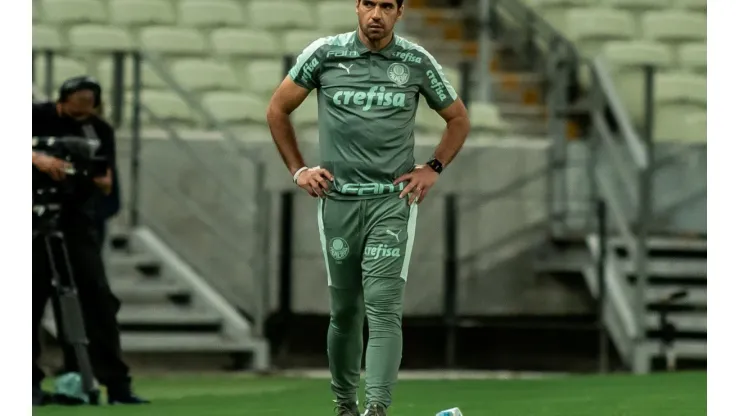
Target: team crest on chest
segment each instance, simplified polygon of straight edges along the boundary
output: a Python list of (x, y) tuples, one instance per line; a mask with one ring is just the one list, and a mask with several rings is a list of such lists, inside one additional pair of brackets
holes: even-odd
[(400, 87), (405, 85), (409, 81), (410, 75), (410, 70), (408, 66), (404, 64), (400, 63), (392, 63), (388, 68), (387, 74), (390, 80), (395, 84)]

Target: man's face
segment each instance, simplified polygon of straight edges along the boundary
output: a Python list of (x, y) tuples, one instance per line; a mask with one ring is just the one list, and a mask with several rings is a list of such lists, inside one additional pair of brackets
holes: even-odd
[(372, 41), (383, 39), (392, 33), (396, 21), (401, 17), (403, 10), (398, 8), (396, 0), (357, 0), (356, 10), (358, 15), (360, 29), (367, 38)]
[(78, 121), (83, 121), (95, 114), (95, 97), (93, 92), (88, 90), (84, 90), (73, 93), (68, 96), (66, 101), (58, 103), (57, 106), (59, 113), (63, 116), (69, 117)]

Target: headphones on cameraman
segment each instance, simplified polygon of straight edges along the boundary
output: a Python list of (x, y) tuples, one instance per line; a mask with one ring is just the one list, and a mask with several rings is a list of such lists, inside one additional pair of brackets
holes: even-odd
[(80, 76), (67, 79), (60, 88), (58, 102), (65, 102), (69, 96), (77, 92), (88, 90), (93, 92), (94, 96), (94, 105), (96, 108), (100, 106), (101, 102), (102, 87), (95, 78), (88, 76)]

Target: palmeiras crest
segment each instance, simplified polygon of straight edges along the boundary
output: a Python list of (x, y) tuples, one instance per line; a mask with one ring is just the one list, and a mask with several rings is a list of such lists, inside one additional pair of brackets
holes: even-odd
[(389, 79), (399, 87), (405, 85), (409, 81), (410, 75), (410, 70), (408, 66), (404, 64), (400, 63), (392, 63), (389, 67), (387, 72)]

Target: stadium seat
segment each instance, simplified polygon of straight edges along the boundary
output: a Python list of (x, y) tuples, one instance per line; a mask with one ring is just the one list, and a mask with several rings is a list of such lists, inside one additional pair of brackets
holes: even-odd
[(318, 24), (321, 30), (330, 32), (333, 34), (348, 32), (353, 30), (359, 25), (354, 2), (349, 2), (341, 0), (331, 0), (329, 1), (323, 1), (319, 3), (317, 8)]
[(706, 43), (690, 43), (680, 46), (679, 51), (679, 61), (682, 68), (692, 72), (706, 74), (707, 66), (707, 47)]
[(62, 35), (53, 27), (38, 25), (32, 25), (32, 45), (34, 49), (60, 49), (62, 46)]
[(120, 50), (130, 50), (133, 46), (133, 42), (128, 33), (123, 29), (111, 26), (93, 25), (79, 25), (69, 29), (69, 43), (74, 48), (83, 49), (96, 52)]
[(258, 28), (270, 30), (293, 29), (310, 29), (315, 27), (316, 16), (313, 9), (303, 2), (298, 0), (275, 1), (273, 0), (252, 0), (247, 5), (246, 13), (248, 25), (254, 28)]
[(226, 124), (263, 123), (265, 111), (267, 107), (267, 102), (258, 98), (241, 93), (229, 92), (217, 92), (204, 93), (203, 100), (203, 105), (216, 119)]
[(655, 40), (666, 42), (703, 41), (706, 39), (707, 28), (706, 15), (701, 13), (676, 10), (661, 12), (646, 12), (642, 18), (642, 27), (645, 38)]
[[(103, 59), (98, 62), (96, 70), (96, 75), (104, 89), (108, 90), (112, 88), (114, 83), (113, 74), (113, 63), (112, 59)], [(141, 81), (144, 88), (151, 89), (157, 89), (166, 88), (166, 84), (151, 67), (144, 60), (141, 67)], [(127, 88), (133, 88), (133, 61), (130, 59), (126, 59), (124, 65), (124, 86)]]
[(617, 68), (637, 66), (654, 65), (663, 68), (669, 67), (674, 63), (670, 49), (666, 46), (659, 43), (647, 41), (613, 41), (605, 44), (603, 48), (603, 55), (610, 64), (612, 68)]
[(707, 84), (706, 77), (699, 75), (683, 73), (671, 73), (657, 74), (655, 80), (655, 99), (657, 104), (691, 104), (706, 107), (707, 101)]
[(616, 40), (629, 39), (634, 35), (636, 27), (635, 22), (631, 15), (625, 11), (601, 8), (584, 8), (571, 10), (566, 13), (566, 32), (570, 38), (574, 40), (581, 53), (586, 56), (595, 56), (599, 51), (603, 42), (610, 40)]
[(194, 118), (190, 109), (186, 103), (176, 94), (168, 91), (154, 90), (143, 90), (141, 94), (142, 103), (153, 112), (155, 116), (165, 121), (182, 122), (192, 122)]
[(673, 6), (676, 8), (697, 11), (706, 13), (707, 7), (707, 0), (673, 0)]
[(565, 14), (571, 8), (587, 7), (595, 5), (594, 4), (593, 0), (527, 0), (528, 5), (536, 11), (548, 22), (555, 28), (561, 31), (567, 30)]
[(42, 90), (37, 84), (33, 83), (32, 86), (32, 98), (34, 103), (42, 101), (46, 100), (45, 99), (45, 94)]
[(619, 9), (624, 9), (628, 10), (641, 11), (653, 9), (665, 9), (671, 6), (671, 0), (601, 0), (602, 5)]
[(313, 91), (299, 107), (295, 110), (291, 116), (291, 120), (296, 127), (312, 127), (318, 125), (318, 109), (317, 92)]
[(284, 77), (285, 73), (282, 61), (281, 60), (255, 60), (247, 63), (245, 69), (245, 78), (248, 89), (256, 95), (262, 96), (267, 95), (271, 95), (280, 83)]
[(41, 7), (45, 22), (54, 23), (66, 24), (73, 23), (101, 23), (105, 22), (107, 18), (103, 2), (98, 0), (42, 0)]
[(151, 51), (166, 54), (200, 54), (206, 51), (206, 42), (202, 35), (196, 30), (187, 28), (162, 26), (144, 28), (141, 32), (141, 42), (143, 47)]
[(644, 102), (645, 74), (644, 65), (654, 65), (659, 69), (671, 68), (673, 64), (673, 57), (669, 48), (661, 43), (645, 41), (613, 41), (605, 44), (603, 50), (604, 57), (608, 61), (613, 82), (622, 101), (630, 115), (638, 124), (642, 124), (644, 116)]
[(507, 128), (507, 124), (502, 120), (499, 112), (495, 105), (483, 102), (472, 102), (469, 107), (471, 129), (475, 130), (498, 131), (505, 131)]
[(707, 113), (704, 111), (689, 115), (686, 119), (687, 133), (684, 140), (694, 142), (707, 142)]
[(214, 30), (211, 35), (211, 40), (216, 54), (223, 55), (249, 57), (277, 57), (282, 56), (281, 48), (276, 37), (270, 33), (265, 31), (257, 31), (245, 29), (226, 28)]
[[(656, 127), (661, 123), (670, 125), (672, 119), (677, 124), (688, 114), (706, 110), (706, 78), (700, 75), (678, 72), (656, 73), (654, 84), (654, 109), (656, 119), (655, 123)], [(639, 72), (627, 72), (615, 77), (615, 84), (624, 104), (638, 127), (644, 126), (645, 119), (644, 82), (644, 75)], [(659, 131), (667, 131), (662, 126)]]
[(314, 41), (323, 37), (330, 35), (330, 34), (324, 32), (301, 30), (296, 31), (286, 31), (284, 36), (283, 51), (287, 54), (297, 55), (304, 49)]
[(656, 113), (654, 136), (655, 142), (686, 142), (705, 143), (707, 140), (707, 123), (706, 112), (688, 107), (678, 107), (673, 106), (665, 108), (659, 108)]
[[(53, 61), (53, 72), (52, 70), (54, 94), (56, 95), (56, 90), (67, 79), (74, 77), (88, 74), (88, 69), (84, 63), (69, 57), (59, 55), (55, 55)], [(43, 88), (45, 85), (45, 76), (46, 66), (43, 56), (37, 56), (34, 63), (36, 68), (36, 74), (37, 84)]]
[(110, 12), (111, 22), (118, 25), (137, 26), (163, 24), (173, 24), (175, 21), (175, 13), (172, 4), (165, 0), (110, 0)]
[(243, 25), (244, 21), (243, 10), (236, 2), (224, 0), (215, 2), (211, 0), (182, 0), (178, 2), (179, 8), (180, 23), (185, 26), (196, 27), (200, 28), (205, 27), (238, 26)]
[(229, 66), (212, 60), (192, 59), (185, 59), (174, 62), (171, 66), (172, 72), (175, 79), (181, 87), (194, 91), (200, 91), (230, 89), (236, 89), (238, 85), (235, 75)]

